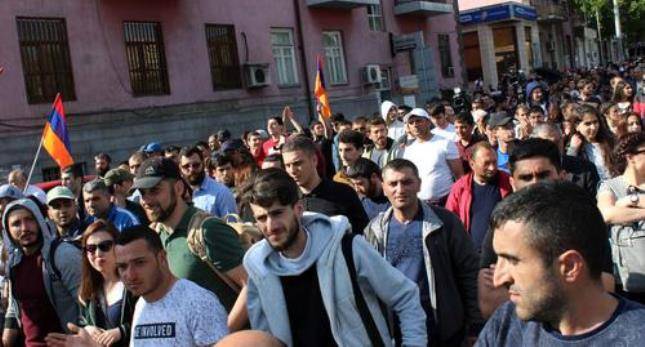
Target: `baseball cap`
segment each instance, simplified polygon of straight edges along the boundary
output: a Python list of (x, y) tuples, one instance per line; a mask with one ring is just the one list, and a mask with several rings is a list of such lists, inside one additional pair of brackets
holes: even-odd
[(177, 179), (181, 179), (181, 174), (178, 166), (172, 159), (166, 158), (161, 158), (157, 157), (148, 159), (143, 162), (137, 172), (132, 189), (148, 189), (155, 186), (164, 179), (168, 178)]
[(120, 183), (124, 181), (132, 180), (135, 176), (128, 171), (119, 168), (115, 168), (108, 171), (103, 178), (107, 186), (112, 186), (112, 185)]
[(421, 108), (415, 108), (410, 111), (410, 112), (406, 114), (403, 118), (404, 123), (407, 123), (409, 119), (413, 116), (419, 117), (427, 119), (430, 119), (430, 117), (426, 110), (425, 110)]
[(0, 186), (0, 198), (6, 198), (19, 199), (23, 197), (22, 193), (19, 189), (12, 185), (8, 184), (4, 184)]
[(148, 143), (143, 149), (143, 152), (148, 153), (153, 153), (162, 152), (163, 150), (161, 146), (158, 142), (150, 142), (152, 143)]
[(53, 201), (59, 199), (75, 200), (75, 197), (72, 191), (68, 188), (64, 186), (57, 186), (48, 191), (46, 200), (47, 204), (49, 204)]
[(512, 117), (509, 116), (507, 112), (501, 111), (500, 112), (492, 113), (488, 121), (488, 125), (492, 128), (494, 128), (498, 126), (503, 126), (507, 124), (512, 121)]

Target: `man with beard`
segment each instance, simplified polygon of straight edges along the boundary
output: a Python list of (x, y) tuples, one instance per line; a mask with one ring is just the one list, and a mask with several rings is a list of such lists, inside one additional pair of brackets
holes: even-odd
[(250, 249), (244, 259), (244, 265), (249, 273), (248, 298), (249, 316), (252, 328), (265, 331), (276, 337), (288, 346), (364, 346), (375, 345), (392, 346), (392, 337), (388, 328), (388, 319), (380, 308), (379, 301), (399, 317), (396, 326), (404, 346), (427, 346), (424, 324), (425, 316), (420, 306), (416, 286), (382, 258), (361, 238), (348, 236), (350, 225), (344, 216), (327, 217), (316, 213), (305, 213), (298, 186), (288, 174), (278, 168), (261, 171), (245, 194), (258, 225), (265, 238)]
[(553, 346), (642, 346), (645, 335), (641, 326), (645, 318), (645, 307), (607, 292), (601, 280), (604, 252), (607, 241), (606, 226), (594, 200), (581, 188), (569, 182), (542, 182), (517, 192), (503, 200), (493, 213), (491, 223), (494, 232), (493, 247), (498, 258), (493, 277), (494, 285), (508, 289), (510, 301), (501, 306), (489, 320), (479, 337), (478, 346), (516, 346), (520, 345)]
[(131, 346), (213, 346), (228, 333), (226, 322), (226, 312), (217, 298), (212, 293), (190, 281), (176, 278), (169, 269), (169, 261), (158, 234), (144, 225), (131, 228), (118, 236), (115, 249), (118, 273), (126, 288), (135, 296), (140, 297), (136, 305), (132, 322)]
[(394, 140), (388, 137), (388, 129), (386, 123), (382, 118), (374, 117), (368, 121), (367, 126), (368, 138), (371, 140), (372, 144), (366, 146), (363, 156), (377, 164), (379, 168), (384, 167), (389, 161), (395, 157), (394, 153), (398, 147), (394, 145)]
[(390, 207), (390, 203), (383, 193), (382, 185), (381, 172), (380, 168), (370, 159), (360, 158), (346, 169), (346, 174), (354, 189), (357, 193), (359, 197), (367, 215), (370, 220), (377, 216), (381, 212), (385, 211)]
[(180, 166), (183, 177), (190, 185), (193, 191), (192, 199), (194, 206), (203, 210), (217, 217), (223, 217), (229, 214), (236, 214), (237, 212), (234, 196), (230, 190), (224, 185), (207, 176), (204, 167), (204, 162), (201, 151), (195, 147), (186, 147), (181, 150), (180, 155)]
[(488, 220), (496, 204), (503, 198), (509, 194), (512, 190), (509, 179), (509, 175), (497, 169), (497, 161), (496, 150), (487, 142), (482, 141), (473, 146), (471, 152), (470, 165), (472, 172), (462, 177), (453, 184), (446, 203), (446, 208), (458, 216), (464, 225), (465, 230), (471, 235), (476, 252), (480, 251), (482, 241), (488, 228)]
[(463, 111), (456, 116), (454, 124), (455, 128), (456, 139), (455, 143), (457, 147), (464, 171), (464, 173), (470, 173), (471, 169), (469, 163), (472, 153), (473, 146), (480, 141), (485, 141), (487, 140), (473, 131), (475, 125), (472, 114), (467, 111)]
[(175, 276), (190, 280), (214, 293), (229, 314), (229, 327), (233, 330), (241, 327), (246, 323), (245, 295), (238, 296), (235, 290), (228, 285), (223, 278), (215, 274), (209, 266), (213, 266), (230, 282), (241, 288), (246, 284), (247, 276), (241, 264), (244, 252), (236, 232), (221, 220), (216, 218), (207, 219), (201, 226), (204, 237), (203, 242), (211, 264), (201, 260), (190, 251), (186, 240), (191, 219), (200, 211), (195, 207), (189, 206), (182, 198), (187, 185), (182, 179), (179, 169), (174, 161), (164, 158), (152, 158), (145, 161), (138, 172), (132, 189), (138, 189), (141, 194), (141, 204), (159, 234), (168, 258), (170, 269)]
[(111, 158), (107, 153), (101, 152), (94, 157), (95, 165), (95, 170), (98, 177), (102, 177), (109, 171), (111, 162)]
[(59, 186), (51, 189), (47, 194), (48, 217), (55, 224), (57, 231), (59, 237), (70, 239), (74, 239), (81, 236), (86, 226), (77, 216), (77, 212), (78, 208), (75, 197), (72, 191), (66, 187)]
[(2, 341), (4, 346), (15, 346), (18, 335), (23, 334), (25, 346), (44, 346), (47, 334), (56, 332), (60, 333), (65, 331), (68, 322), (77, 323), (79, 315), (77, 300), (77, 292), (81, 277), (81, 253), (79, 249), (67, 242), (56, 242), (37, 204), (29, 199), (20, 199), (8, 204), (2, 217), (5, 240), (10, 244), (5, 246), (10, 250), (6, 266), (10, 289), (9, 301)]
[(111, 200), (111, 194), (103, 179), (96, 179), (86, 183), (83, 187), (83, 197), (87, 214), (86, 223), (88, 225), (99, 219), (103, 219), (111, 222), (120, 232), (127, 227), (140, 224), (138, 218), (131, 212), (123, 208), (116, 206)]
[(421, 179), (415, 165), (410, 161), (403, 159), (395, 159), (386, 165), (382, 172), (384, 192), (393, 206), (372, 220), (365, 230), (365, 238), (385, 259), (419, 287), (421, 305), (427, 317), (423, 322), (428, 335), (429, 346), (461, 346), (467, 335), (471, 337), (476, 336), (481, 320), (477, 304), (477, 256), (469, 239), (457, 217), (443, 208), (432, 206), (419, 199), (417, 195), (421, 187)]

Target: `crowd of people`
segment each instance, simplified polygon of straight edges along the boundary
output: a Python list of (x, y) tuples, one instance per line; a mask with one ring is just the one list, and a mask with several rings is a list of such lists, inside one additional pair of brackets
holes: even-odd
[(323, 116), (303, 128), (290, 108), (268, 119), (266, 129), (247, 131), (237, 138), (224, 128), (188, 147), (148, 143), (119, 163), (107, 153), (96, 154), (94, 172), (86, 174), (79, 164), (61, 169), (60, 184), (46, 192), (27, 182), (24, 171), (14, 170), (0, 190), (4, 327), (2, 346), (448, 346), (533, 346), (642, 345), (645, 338), (639, 327), (645, 320), (645, 75), (637, 63), (600, 69), (571, 71), (550, 82), (533, 73), (524, 85), (511, 84), (499, 91), (476, 90), (463, 102), (438, 98), (416, 108), (385, 101), (373, 116)]

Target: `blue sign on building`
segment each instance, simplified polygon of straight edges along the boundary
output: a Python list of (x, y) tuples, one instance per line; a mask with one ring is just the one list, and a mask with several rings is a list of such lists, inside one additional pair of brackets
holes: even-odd
[(534, 8), (517, 4), (511, 4), (507, 3), (505, 4), (497, 5), (470, 10), (462, 12), (459, 19), (461, 24), (474, 24), (514, 19), (537, 20), (537, 14)]

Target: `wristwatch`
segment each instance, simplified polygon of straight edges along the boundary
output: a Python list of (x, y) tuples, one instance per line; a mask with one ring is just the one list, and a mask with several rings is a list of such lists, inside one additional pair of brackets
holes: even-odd
[(627, 191), (628, 197), (629, 195), (630, 202), (632, 206), (636, 206), (638, 205), (640, 201), (640, 197), (639, 192), (640, 194), (640, 190), (638, 187), (632, 186), (628, 186)]

